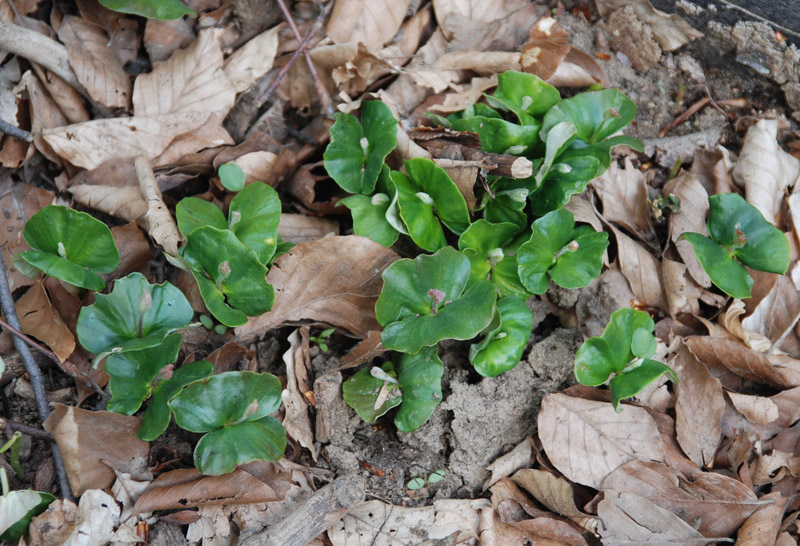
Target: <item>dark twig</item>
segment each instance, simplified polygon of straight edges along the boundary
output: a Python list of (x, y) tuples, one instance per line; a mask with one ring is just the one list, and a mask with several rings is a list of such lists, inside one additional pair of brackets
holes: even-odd
[(29, 345), (31, 347), (36, 349), (43, 354), (47, 356), (57, 364), (60, 365), (61, 363), (60, 359), (54, 353), (31, 338), (16, 328), (12, 326), (2, 318), (0, 318), (0, 325)]
[[(331, 99), (318, 74), (310, 54), (307, 49), (303, 49), (302, 53), (304, 54), (308, 66), (316, 87), (323, 109), (328, 117), (333, 117), (334, 111)], [(303, 39), (293, 18), (284, 1), (285, 0), (277, 0), (279, 5), (297, 40), (302, 43)]]
[(32, 134), (29, 132), (12, 125), (4, 120), (0, 119), (0, 132), (1, 132), (10, 136), (29, 143), (32, 142)]
[[(15, 347), (22, 358), (29, 377), (34, 393), (40, 419), (43, 423), (51, 412), (47, 402), (43, 376), (33, 357), (30, 349), (20, 337), (13, 335)], [(7, 323), (19, 333), (21, 327), (15, 309), (15, 304), (10, 290), (3, 256), (0, 252), (0, 307)], [(56, 443), (51, 440), (50, 444), (56, 470), (58, 475), (61, 492), (63, 497), (70, 500), (74, 500), (60, 452)]]
[(2, 418), (0, 418), (0, 428), (3, 428), (7, 431), (14, 432), (18, 431), (23, 434), (33, 437), (50, 441), (52, 440), (52, 436), (44, 430), (33, 428), (23, 424), (15, 422)]

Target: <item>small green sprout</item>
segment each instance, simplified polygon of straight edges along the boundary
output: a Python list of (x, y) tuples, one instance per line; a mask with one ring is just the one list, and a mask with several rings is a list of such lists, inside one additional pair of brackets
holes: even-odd
[(309, 336), (309, 341), (317, 344), (321, 351), (324, 353), (328, 352), (329, 348), (327, 344), (328, 339), (334, 332), (336, 328), (329, 328), (321, 331), (319, 335), (315, 336)]

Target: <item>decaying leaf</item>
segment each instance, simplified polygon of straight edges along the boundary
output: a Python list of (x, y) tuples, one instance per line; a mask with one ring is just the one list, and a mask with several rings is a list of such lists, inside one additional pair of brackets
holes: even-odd
[(147, 207), (146, 201), (142, 197), (140, 189), (136, 186), (127, 186), (119, 187), (103, 185), (90, 185), (76, 185), (67, 189), (72, 194), (76, 201), (86, 206), (129, 222), (136, 221), (146, 213)]
[(654, 8), (648, 0), (597, 0), (597, 9), (603, 17), (615, 10), (624, 8), (629, 5), (633, 7), (637, 17), (651, 27), (656, 40), (663, 51), (672, 51), (695, 39), (699, 38), (704, 35), (696, 30), (678, 15), (674, 14), (668, 14)]
[(617, 241), (618, 259), (620, 270), (627, 280), (632, 291), (636, 296), (638, 300), (650, 306), (662, 309), (668, 309), (661, 282), (661, 271), (657, 260), (643, 246), (612, 226), (611, 229)]
[(278, 44), (278, 32), (281, 26), (277, 26), (256, 36), (235, 52), (225, 61), (224, 72), (237, 93), (247, 90), (262, 76), (271, 69), (277, 52)]
[(794, 356), (800, 356), (800, 339), (794, 330), (800, 311), (800, 294), (791, 279), (785, 275), (777, 276), (776, 281), (769, 293), (761, 300), (755, 308), (749, 311), (749, 315), (741, 320), (741, 327), (747, 331), (761, 336), (770, 342), (768, 346), (766, 343), (755, 346), (748, 342), (748, 346), (757, 350), (769, 349), (772, 344), (783, 338), (779, 346), (784, 351)]
[(733, 405), (739, 413), (743, 414), (748, 421), (755, 424), (765, 425), (778, 419), (780, 415), (779, 409), (776, 403), (768, 397), (749, 395), (732, 392), (726, 392), (727, 395)]
[[(745, 304), (740, 300), (733, 300), (726, 310), (720, 316), (718, 322), (720, 324), (736, 338), (740, 339), (750, 348), (760, 352), (765, 352), (771, 347), (772, 343), (769, 338), (759, 333), (747, 329), (742, 323), (742, 316), (746, 313)], [(792, 283), (787, 279), (790, 285)]]
[(457, 32), (464, 25), (464, 19), (473, 23), (488, 23), (496, 19), (506, 17), (527, 3), (521, 0), (504, 0), (500, 1), (482, 0), (434, 0), (433, 5), (437, 21), (448, 40), (452, 38), (453, 32)]
[(530, 465), (533, 447), (531, 438), (527, 438), (519, 443), (514, 449), (498, 458), (486, 468), (493, 473), (483, 487), (484, 491), (499, 480), (508, 476), (520, 469)]
[(336, 221), (324, 218), (289, 213), (281, 215), (278, 230), (279, 234), (284, 241), (298, 244), (317, 240), (331, 234), (338, 235), (339, 231), (339, 225)]
[(185, 18), (167, 21), (148, 18), (146, 24), (143, 38), (144, 46), (152, 62), (167, 60), (173, 52), (189, 45), (195, 36), (190, 25)]
[(791, 498), (781, 496), (781, 492), (773, 492), (763, 496), (759, 500), (772, 502), (759, 508), (743, 523), (737, 534), (737, 545), (744, 546), (772, 546), (775, 542), (780, 531), (784, 513)]
[(147, 209), (144, 215), (144, 221), (152, 239), (163, 247), (165, 252), (173, 256), (178, 256), (178, 246), (182, 238), (172, 215), (164, 203), (154, 174), (146, 157), (140, 155), (135, 161), (135, 168), (139, 183), (139, 189), (146, 202)]
[(316, 461), (316, 451), (314, 447), (314, 437), (311, 427), (311, 422), (308, 409), (308, 404), (300, 388), (299, 377), (305, 378), (307, 384), (307, 373), (299, 332), (295, 330), (288, 338), (290, 346), (283, 356), (283, 360), (286, 366), (287, 384), (281, 395), (285, 411), (285, 415), (282, 423), (288, 434), (311, 452), (312, 458)]
[(364, 237), (352, 235), (331, 237), (299, 244), (287, 253), (279, 257), (267, 275), (267, 280), (275, 289), (275, 302), (271, 311), (260, 316), (251, 318), (247, 324), (236, 328), (236, 335), (245, 340), (250, 340), (284, 323), (306, 320), (339, 327), (357, 337), (365, 338), (370, 330), (380, 330), (374, 314), (374, 306), (382, 286), (381, 275), (384, 269), (398, 258), (394, 252)]
[(63, 363), (71, 355), (76, 345), (74, 336), (65, 323), (60, 315), (53, 307), (45, 290), (41, 278), (16, 302), (17, 313), (23, 332), (40, 340), (50, 347)]
[(620, 169), (614, 162), (603, 175), (594, 179), (591, 183), (603, 203), (603, 216), (607, 221), (618, 224), (631, 232), (651, 240), (655, 237), (649, 212), (647, 188), (644, 174), (639, 170), (634, 168), (630, 159), (626, 157), (624, 169)]
[(410, 0), (393, 1), (389, 0), (372, 1), (368, 0), (341, 0), (335, 3), (327, 25), (327, 34), (335, 43), (354, 42), (362, 42), (369, 48), (374, 49), (379, 47), (387, 42), (393, 37), (400, 27), (406, 14)]
[(512, 477), (513, 481), (522, 487), (542, 504), (554, 512), (563, 516), (568, 517), (580, 523), (592, 518), (580, 510), (575, 504), (573, 486), (566, 479), (543, 470), (525, 469), (518, 472)]

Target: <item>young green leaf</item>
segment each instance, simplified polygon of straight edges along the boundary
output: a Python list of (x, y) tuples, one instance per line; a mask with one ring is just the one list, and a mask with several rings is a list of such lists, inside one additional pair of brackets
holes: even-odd
[[(402, 223), (406, 228), (409, 235), (420, 248), (429, 252), (433, 252), (447, 245), (444, 232), (434, 213), (432, 198), (427, 194), (418, 190), (406, 175), (397, 171), (391, 171), (391, 178), (396, 190), (397, 209)], [(391, 204), (387, 212), (387, 221), (391, 210)]]
[(233, 198), (230, 205), (228, 219), (228, 227), (245, 246), (253, 250), (262, 264), (268, 264), (275, 253), (278, 241), (277, 233), (281, 210), (281, 203), (277, 192), (270, 186), (262, 182), (255, 182), (248, 185)]
[(478, 373), (485, 377), (494, 377), (514, 368), (518, 364), (532, 332), (533, 322), (533, 317), (532, 313), (524, 301), (514, 296), (507, 296), (497, 301), (496, 312), (497, 323), (493, 329), (491, 324), (483, 340), (479, 343), (473, 344), (470, 349), (470, 361)]
[(460, 237), (458, 243), (459, 248), (470, 261), (471, 269), (469, 286), (481, 280), (488, 280), (494, 284), (500, 294), (505, 295), (511, 293), (524, 295), (528, 293), (520, 281), (517, 272), (516, 251), (519, 245), (514, 246), (519, 230), (519, 226), (509, 223), (492, 224), (483, 219), (479, 219), (471, 225)]
[(579, 93), (573, 97), (564, 99), (548, 110), (544, 117), (541, 132), (541, 138), (546, 141), (551, 130), (562, 122), (571, 122), (577, 129), (577, 138), (588, 144), (600, 142), (611, 136), (625, 127), (634, 119), (637, 109), (636, 104), (624, 94), (614, 89), (606, 89), (599, 91)]
[(713, 283), (729, 296), (739, 299), (746, 299), (751, 297), (753, 282), (752, 278), (744, 266), (740, 264), (727, 249), (704, 236), (697, 233), (685, 232), (681, 237), (689, 241), (692, 246), (699, 261)]
[(420, 353), (415, 355), (405, 354), (400, 361), (398, 377), (403, 399), (394, 421), (398, 429), (403, 432), (411, 432), (417, 429), (425, 423), (442, 400), (441, 380), (444, 368), (439, 356), (437, 347), (424, 348)]
[(234, 163), (225, 163), (219, 167), (218, 174), (223, 187), (230, 191), (237, 192), (244, 188), (246, 177), (244, 171), (239, 166)]
[(422, 478), (414, 478), (409, 480), (406, 486), (408, 490), (418, 490), (422, 488), (426, 485), (426, 481)]
[(182, 234), (188, 238), (198, 227), (210, 226), (220, 229), (226, 229), (227, 225), (225, 217), (222, 211), (214, 204), (199, 198), (191, 197), (187, 197), (179, 201), (176, 206), (176, 218), (178, 227)]
[(546, 140), (546, 153), (545, 158), (535, 176), (536, 187), (541, 186), (542, 182), (551, 169), (553, 162), (569, 145), (575, 137), (577, 133), (577, 128), (571, 122), (565, 121), (557, 124), (548, 132)]
[(99, 0), (100, 4), (104, 7), (118, 12), (131, 14), (153, 19), (168, 20), (178, 19), (186, 15), (196, 18), (197, 14), (194, 10), (187, 7), (179, 0)]
[(378, 322), (383, 326), (382, 341), (386, 348), (408, 353), (417, 353), (424, 347), (430, 347), (444, 339), (468, 340), (475, 336), (490, 323), (496, 295), (493, 285), (486, 281), (479, 281), (465, 291), (470, 275), (470, 262), (468, 258), (451, 247), (446, 247), (431, 256), (422, 255), (413, 260), (408, 259), (398, 260), (383, 272), (384, 286), (375, 308)]
[(24, 238), (33, 250), (22, 252), (18, 256), (32, 266), (55, 278), (76, 286), (99, 291), (105, 287), (105, 283), (96, 273), (111, 273), (120, 264), (120, 256), (115, 244), (110, 230), (105, 224), (86, 213), (60, 206), (50, 205), (41, 209), (28, 220), (23, 231)]
[(355, 195), (342, 199), (337, 203), (345, 206), (350, 209), (353, 219), (353, 229), (355, 234), (366, 237), (386, 247), (392, 246), (398, 239), (399, 233), (389, 222), (386, 217), (391, 201), (390, 197), (383, 193), (376, 193), (372, 197), (364, 195)]
[(638, 366), (625, 373), (620, 374), (611, 379), (609, 386), (612, 405), (616, 411), (619, 411), (619, 404), (621, 400), (635, 396), (642, 392), (646, 387), (655, 381), (662, 375), (666, 374), (674, 383), (678, 383), (679, 379), (673, 370), (661, 362), (649, 359), (644, 359)]
[(397, 123), (390, 109), (380, 101), (362, 101), (360, 123), (352, 114), (335, 113), (335, 122), (330, 131), (331, 140), (323, 155), (326, 171), (343, 190), (356, 194), (369, 194), (373, 191), (385, 158), (396, 146)]
[(567, 203), (572, 195), (582, 193), (586, 188), (590, 181), (604, 172), (606, 168), (591, 148), (580, 148), (578, 149), (569, 149), (559, 155), (555, 163), (548, 171), (542, 183), (530, 196), (533, 214), (542, 216), (549, 212), (559, 209)]
[(432, 484), (440, 482), (446, 475), (446, 470), (436, 470), (427, 477), (427, 482)]
[(541, 124), (536, 118), (529, 118), (527, 125), (519, 125), (500, 118), (492, 118), (481, 116), (475, 116), (467, 118), (455, 119), (450, 120), (453, 129), (460, 131), (472, 131), (479, 134), (481, 143), (481, 149), (488, 152), (515, 155), (529, 155), (534, 151), (539, 143), (538, 138)]
[(16, 543), (27, 531), (32, 519), (46, 510), (49, 504), (56, 500), (56, 497), (50, 494), (31, 490), (10, 491), (9, 493), (0, 497), (0, 539), (7, 544)]
[(343, 398), (347, 405), (354, 409), (363, 420), (368, 423), (373, 423), (391, 409), (401, 404), (403, 400), (393, 362), (386, 362), (379, 369), (396, 382), (388, 381), (384, 376), (376, 377), (370, 368), (363, 368), (342, 384), (342, 392)]
[(116, 353), (134, 350), (142, 350), (160, 345), (168, 335), (188, 325), (192, 318), (193, 311), (187, 299), (180, 290), (168, 282), (158, 285), (149, 284), (141, 273), (133, 273), (125, 277), (117, 280), (111, 293), (107, 295), (97, 294), (95, 304), (81, 308), (77, 323), (76, 330), (80, 343), (89, 351), (96, 354), (112, 351)]
[(423, 192), (432, 198), (435, 214), (448, 229), (457, 234), (461, 234), (470, 224), (469, 212), (463, 195), (444, 169), (435, 164), (432, 160), (425, 158), (416, 158), (405, 161), (405, 166), (411, 180), (419, 191)]
[(517, 71), (506, 71), (498, 75), (498, 86), (493, 96), (487, 96), (488, 102), (497, 108), (513, 111), (516, 115), (522, 124), (532, 116), (538, 116), (546, 112), (560, 100), (560, 95), (557, 89), (544, 81), (536, 75)]
[(281, 405), (281, 383), (275, 376), (266, 373), (258, 374), (250, 372), (228, 372), (190, 383), (168, 402), (178, 426), (192, 432), (207, 433), (197, 444), (194, 455), (195, 466), (205, 475), (219, 475), (231, 472), (237, 465), (256, 460), (277, 460), (282, 456), (286, 445), (286, 432), (278, 421), (269, 415)]
[(484, 213), (484, 219), (492, 223), (498, 224), (503, 223), (511, 223), (517, 226), (520, 230), (524, 230), (528, 225), (528, 217), (524, 210), (527, 204), (527, 199), (530, 192), (527, 188), (515, 188), (496, 191), (494, 197), (489, 194), (485, 194)]

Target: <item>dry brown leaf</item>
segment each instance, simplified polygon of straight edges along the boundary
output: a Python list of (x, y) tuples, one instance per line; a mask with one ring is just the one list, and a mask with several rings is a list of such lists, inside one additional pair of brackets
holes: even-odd
[(74, 165), (88, 169), (94, 169), (109, 160), (139, 156), (144, 153), (151, 159), (161, 154), (174, 139), (203, 125), (209, 117), (209, 113), (199, 111), (165, 115), (159, 115), (157, 119), (141, 117), (98, 119), (82, 123), (44, 130), (43, 137), (56, 153)]
[(135, 161), (135, 168), (141, 193), (147, 204), (147, 209), (144, 215), (144, 221), (148, 232), (153, 240), (162, 246), (165, 252), (172, 256), (178, 256), (178, 245), (183, 239), (171, 214), (163, 201), (160, 190), (148, 160), (145, 156), (139, 156)]
[(709, 209), (707, 193), (697, 176), (692, 174), (683, 174), (666, 183), (662, 191), (663, 196), (674, 195), (680, 199), (681, 205), (679, 213), (671, 213), (669, 220), (669, 236), (692, 276), (697, 283), (706, 288), (711, 286), (711, 281), (700, 264), (690, 243), (685, 240), (678, 240), (684, 232), (695, 232), (704, 235), (708, 234), (705, 221)]
[(612, 231), (617, 242), (618, 260), (621, 272), (627, 280), (633, 293), (639, 301), (649, 306), (667, 310), (668, 307), (662, 286), (660, 265), (657, 259), (641, 245), (611, 225)]
[(108, 46), (109, 39), (104, 30), (83, 18), (65, 15), (58, 32), (59, 39), (66, 46), (69, 60), (78, 80), (82, 84), (93, 100), (109, 108), (126, 108), (130, 105), (131, 91), (131, 82), (121, 63)]
[(751, 423), (765, 425), (778, 419), (780, 415), (778, 406), (774, 401), (767, 397), (751, 395), (741, 394), (733, 392), (727, 392), (726, 394), (737, 411), (746, 417)]
[[(289, 101), (293, 106), (302, 110), (309, 110), (318, 100), (315, 82), (305, 62), (295, 62), (291, 67), (285, 78), (281, 82), (279, 89), (282, 98)], [(332, 79), (333, 70), (351, 61), (357, 56), (359, 50), (357, 42), (348, 42), (347, 43), (318, 46), (309, 51), (322, 83), (330, 94), (334, 94), (336, 87)]]
[(621, 413), (616, 413), (609, 403), (571, 397), (557, 392), (544, 397), (538, 419), (539, 435), (548, 458), (559, 471), (572, 481), (598, 489), (607, 475), (620, 465), (635, 459), (650, 461), (664, 461), (664, 454), (657, 425), (644, 408), (626, 405)]
[(20, 323), (23, 332), (42, 341), (56, 354), (62, 363), (71, 355), (75, 348), (76, 343), (73, 335), (58, 312), (53, 307), (40, 279), (25, 292), (16, 303), (16, 308)]
[(45, 430), (52, 434), (61, 452), (73, 493), (77, 496), (90, 489), (104, 489), (111, 486), (115, 479), (115, 470), (136, 474), (140, 474), (146, 469), (149, 455), (149, 444), (136, 438), (135, 434), (141, 422), (138, 418), (105, 411), (94, 412), (60, 404), (53, 404), (54, 410), (43, 424)]
[(361, 42), (371, 49), (376, 49), (391, 40), (400, 28), (411, 0), (340, 0), (335, 3), (326, 28), (327, 34), (335, 43), (354, 42)]
[(381, 335), (381, 331), (375, 330), (368, 332), (366, 337), (362, 340), (348, 353), (340, 357), (340, 370), (354, 367), (371, 360), (386, 351), (382, 344)]
[(514, 449), (498, 458), (486, 468), (492, 473), (490, 477), (484, 484), (483, 489), (484, 491), (499, 480), (507, 477), (521, 468), (530, 466), (533, 447), (532, 438), (527, 438), (519, 443)]
[(331, 75), (333, 82), (349, 97), (358, 96), (379, 78), (391, 73), (396, 73), (400, 71), (400, 67), (373, 53), (359, 42), (355, 56), (347, 62), (333, 69)]
[(268, 151), (258, 151), (247, 153), (240, 156), (231, 162), (240, 167), (245, 174), (245, 184), (255, 181), (262, 181), (271, 180), (274, 178), (271, 173), (278, 159), (277, 155)]
[(770, 339), (759, 333), (749, 330), (740, 322), (741, 318), (746, 312), (745, 304), (740, 300), (733, 300), (726, 310), (719, 317), (718, 322), (735, 338), (744, 342), (750, 348), (760, 352), (766, 352), (771, 347), (772, 343)]
[(120, 278), (132, 272), (144, 270), (152, 257), (150, 246), (139, 227), (134, 222), (130, 222), (121, 226), (115, 226), (111, 228), (112, 235), (115, 243), (120, 253), (121, 259), (120, 265), (111, 273), (104, 276), (100, 275), (108, 282), (111, 279)]
[(687, 313), (694, 316), (700, 314), (700, 308), (698, 299), (702, 296), (703, 290), (688, 273), (688, 269), (685, 264), (662, 257), (661, 264), (662, 279), (665, 297), (668, 304), (668, 310), (671, 317), (675, 317), (680, 314)]
[(461, 91), (455, 92), (450, 92), (446, 94), (442, 103), (432, 105), (428, 110), (432, 112), (443, 114), (447, 114), (464, 110), (468, 106), (480, 101), (483, 97), (483, 93), (497, 86), (497, 76), (495, 74), (489, 77), (473, 77), (469, 85), (461, 85)]
[(286, 366), (286, 387), (281, 393), (281, 398), (286, 412), (282, 423), (288, 435), (293, 438), (310, 451), (315, 462), (317, 461), (316, 449), (314, 447), (314, 437), (311, 427), (308, 405), (299, 385), (301, 377), (307, 379), (307, 372), (300, 339), (299, 330), (295, 330), (289, 336), (287, 340), (290, 344), (289, 348), (283, 355), (283, 360)]
[(145, 47), (151, 62), (163, 61), (169, 58), (173, 52), (189, 45), (196, 38), (186, 18), (182, 18), (169, 21), (147, 18), (143, 39)]
[(748, 466), (750, 475), (752, 482), (755, 486), (762, 486), (778, 482), (786, 476), (787, 472), (792, 473), (792, 468), (798, 467), (795, 463), (798, 459), (794, 458), (792, 453), (775, 449), (766, 454), (756, 453), (756, 459)]
[(218, 374), (230, 371), (234, 371), (238, 369), (238, 364), (244, 359), (249, 359), (254, 357), (255, 353), (249, 350), (235, 341), (231, 340), (211, 353), (205, 358), (214, 365), (213, 374)]
[[(546, 79), (547, 83), (557, 87), (584, 87), (597, 84), (599, 83), (606, 87), (610, 86), (608, 77), (602, 67), (597, 60), (585, 52), (573, 47), (558, 66), (554, 74)], [(525, 68), (524, 61), (523, 68)]]
[(306, 320), (338, 326), (356, 337), (365, 338), (370, 330), (380, 329), (374, 314), (374, 306), (382, 286), (381, 275), (384, 269), (398, 258), (394, 252), (364, 237), (352, 235), (329, 237), (319, 240), (299, 244), (277, 259), (267, 275), (267, 281), (275, 287), (275, 302), (272, 310), (258, 317), (253, 317), (244, 325), (235, 329), (236, 335), (245, 340), (250, 340), (268, 330), (284, 323)]
[(658, 463), (650, 463), (634, 460), (620, 467), (608, 476), (602, 484), (602, 489), (638, 495), (673, 513), (692, 526), (697, 526), (698, 531), (708, 538), (729, 536), (757, 509), (760, 503), (751, 489), (738, 481), (714, 472), (697, 473), (691, 481), (675, 470)]
[(225, 62), (224, 71), (237, 93), (248, 90), (254, 83), (271, 69), (277, 52), (278, 44), (278, 32), (282, 27), (276, 26), (250, 39), (244, 46), (234, 52)]
[(61, 164), (61, 159), (44, 140), (40, 133), (45, 129), (63, 126), (69, 124), (68, 120), (43, 86), (41, 80), (28, 71), (23, 76), (17, 89), (25, 87), (30, 102), (31, 130), (34, 135), (33, 142), (37, 149), (47, 158), (57, 164)]
[(591, 183), (603, 204), (603, 216), (607, 221), (615, 223), (633, 233), (642, 236), (647, 240), (653, 240), (655, 236), (649, 211), (647, 189), (644, 174), (634, 167), (630, 159), (626, 157), (624, 169), (620, 169), (614, 162), (603, 175), (594, 179)]
[(683, 450), (693, 462), (700, 466), (711, 467), (722, 436), (721, 429), (721, 421), (725, 406), (725, 402), (720, 381), (712, 376), (708, 370), (689, 350), (685, 345), (681, 344), (676, 357), (674, 368), (680, 379), (676, 387), (677, 393), (675, 407), (676, 418), (675, 423), (678, 442)]
[(299, 244), (318, 240), (330, 234), (338, 235), (339, 231), (339, 225), (336, 221), (324, 218), (289, 213), (281, 215), (278, 229), (278, 233), (284, 241)]
[(276, 501), (284, 498), (289, 490), (291, 475), (278, 464), (266, 461), (255, 461), (237, 467), (233, 472), (218, 476), (205, 476), (194, 469), (178, 469), (160, 475), (137, 500), (133, 509), (135, 514), (160, 510), (224, 504), (241, 504)]
[(771, 343), (757, 346), (747, 344), (756, 350), (764, 350), (769, 348), (773, 342), (776, 342), (789, 331), (779, 346), (784, 351), (795, 356), (800, 356), (800, 337), (793, 331), (800, 313), (800, 294), (791, 279), (785, 275), (779, 275), (771, 290), (745, 318), (741, 320), (741, 326), (748, 331), (765, 336)]
[(782, 519), (790, 498), (781, 496), (780, 492), (773, 492), (761, 497), (760, 501), (772, 501), (772, 503), (761, 507), (748, 518), (742, 525), (737, 534), (736, 546), (773, 546), (781, 529)]
[(800, 362), (793, 359), (774, 362), (762, 354), (747, 348), (739, 342), (726, 339), (706, 336), (694, 336), (686, 339), (686, 343), (690, 350), (703, 362), (711, 367), (732, 372), (741, 377), (759, 383), (781, 388), (794, 387), (800, 386)]
[[(159, 155), (152, 161), (154, 169), (179, 164), (192, 154), (199, 153), (204, 150), (233, 145), (235, 142), (226, 129), (221, 126), (222, 116), (213, 112), (203, 124), (191, 132), (177, 138)], [(194, 161), (190, 159), (188, 163), (208, 163), (208, 160)]]
[(598, 515), (602, 522), (598, 529), (606, 544), (622, 546), (637, 546), (641, 544), (678, 544), (692, 546), (707, 545), (710, 541), (687, 523), (671, 512), (636, 494), (605, 490), (603, 499), (598, 505)]
[(775, 225), (784, 190), (795, 182), (800, 174), (800, 160), (781, 149), (777, 142), (778, 121), (762, 119), (748, 129), (739, 158), (733, 170), (733, 176), (736, 183), (744, 188), (747, 201), (758, 209), (767, 221)]
[(192, 112), (214, 113), (224, 117), (234, 104), (236, 91), (223, 70), (223, 56), (220, 44), (221, 29), (207, 29), (200, 32), (196, 40), (187, 48), (176, 52), (166, 61), (154, 63), (152, 72), (138, 76), (134, 82), (133, 97), (134, 115), (146, 117), (159, 117), (165, 114)]
[(450, 40), (454, 32), (461, 28), (460, 21), (455, 20), (463, 18), (475, 23), (488, 23), (496, 19), (506, 17), (527, 3), (523, 0), (434, 0), (433, 5), (437, 21), (446, 38)]
[[(336, 207), (337, 202), (348, 195), (330, 177), (324, 167), (324, 163), (322, 161), (300, 167), (284, 187), (307, 209), (323, 215), (340, 214), (347, 214), (347, 207)], [(319, 194), (320, 200), (316, 200)]]
[(522, 48), (523, 56), (522, 64), (525, 71), (534, 74), (544, 80), (552, 78), (572, 48), (568, 41), (568, 33), (557, 25), (556, 19), (551, 16), (546, 16), (541, 19), (531, 28), (529, 36)]
[[(532, 543), (538, 546), (587, 546), (587, 541), (581, 533), (576, 527), (565, 521), (551, 517), (546, 516), (515, 522), (513, 526), (525, 532)], [(587, 518), (587, 524), (591, 524), (593, 530), (600, 521), (596, 517)], [(516, 542), (513, 544), (518, 544), (523, 542)]]
[(573, 485), (564, 478), (543, 470), (529, 469), (519, 470), (511, 479), (520, 486), (550, 510), (560, 515), (580, 521), (591, 517), (579, 509), (575, 503)]
[(628, 6), (632, 6), (638, 19), (651, 26), (654, 37), (663, 51), (672, 51), (695, 39), (702, 37), (702, 33), (696, 30), (678, 15), (674, 14), (668, 14), (654, 8), (648, 0), (597, 0), (597, 9), (603, 17), (615, 10), (622, 9)]
[(109, 47), (122, 65), (136, 61), (141, 43), (141, 35), (138, 20), (125, 14), (107, 9), (94, 0), (75, 0), (78, 8), (84, 19), (104, 29), (108, 34), (107, 47)]
[(57, 499), (50, 504), (45, 512), (33, 518), (29, 528), (29, 543), (32, 545), (65, 544), (76, 524), (78, 506), (74, 503), (65, 499)]
[(92, 209), (100, 211), (128, 222), (136, 221), (146, 213), (147, 206), (138, 187), (134, 186), (127, 186), (121, 187), (94, 185), (77, 185), (67, 188), (76, 201)]
[(694, 154), (693, 160), (690, 172), (697, 176), (708, 194), (727, 193), (731, 192), (733, 184), (730, 172), (733, 165), (730, 152), (720, 144), (712, 148), (700, 147)]

